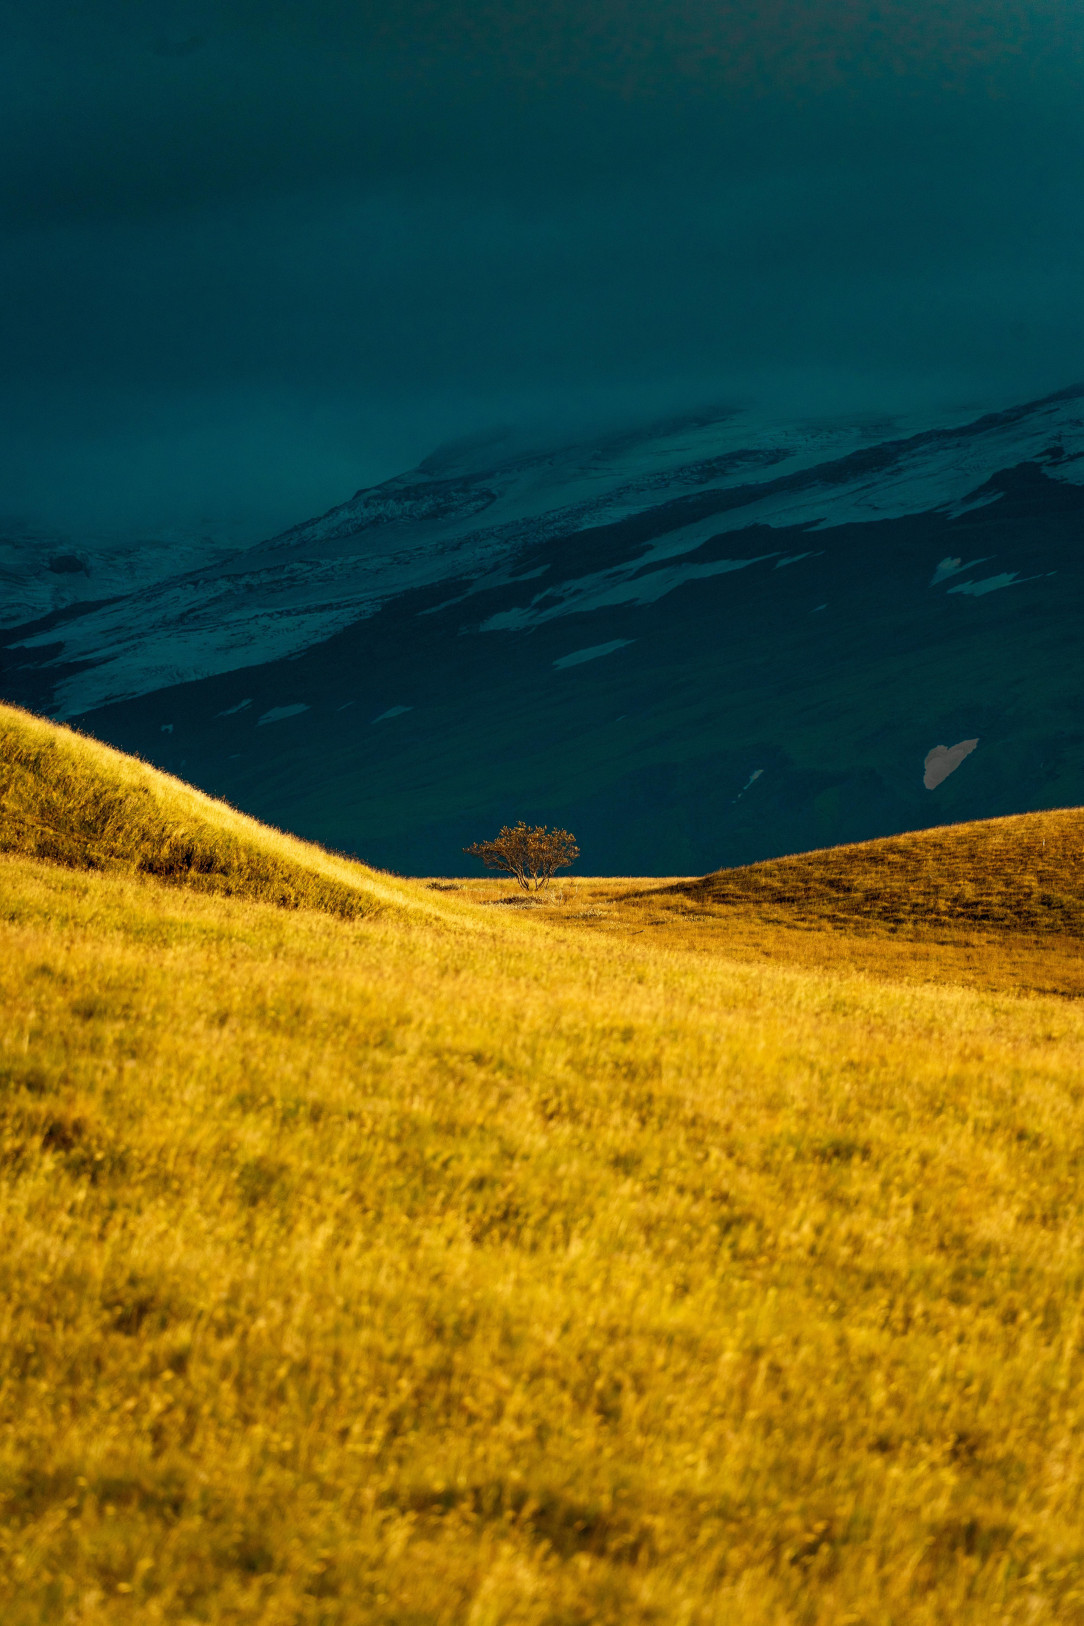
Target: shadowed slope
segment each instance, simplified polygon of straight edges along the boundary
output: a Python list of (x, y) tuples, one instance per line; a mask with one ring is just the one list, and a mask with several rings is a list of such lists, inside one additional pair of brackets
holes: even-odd
[(394, 886), (367, 868), (275, 831), (142, 762), (63, 727), (12, 707), (0, 705), (0, 851), (43, 859), (75, 869), (127, 871), (207, 892), (248, 898), (291, 908), (310, 907), (348, 918), (363, 916), (397, 899)]
[(1084, 809), (1074, 808), (947, 826), (927, 831), (807, 853), (715, 873), (665, 890), (706, 907), (753, 906), (774, 917), (856, 927), (875, 923), (893, 930), (961, 926), (1036, 934), (1056, 933), (1084, 939)]

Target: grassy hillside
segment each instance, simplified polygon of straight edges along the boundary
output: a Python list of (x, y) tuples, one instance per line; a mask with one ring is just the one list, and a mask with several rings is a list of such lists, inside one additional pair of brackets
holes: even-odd
[[(465, 1626), (839, 1626), (1084, 1620), (1084, 1267), (1084, 1017), (1076, 1000), (856, 975), (841, 964), (738, 963), (674, 909), (656, 935), (573, 886), (556, 908), (506, 909), (338, 864), (46, 724), (14, 721), (41, 750), (6, 781), (0, 913), (0, 1617), (7, 1623), (235, 1622)], [(385, 907), (345, 919), (339, 906), (284, 908), (241, 895), (240, 859), (218, 890), (162, 884), (117, 813), (105, 847), (66, 848), (67, 867), (28, 853), (32, 783), (47, 804), (54, 763), (145, 810), (139, 817), (228, 832), (268, 858), (366, 890)], [(58, 787), (54, 828), (73, 827)], [(816, 941), (851, 943), (839, 927)]]
[(716, 873), (693, 883), (677, 882), (675, 892), (703, 906), (722, 908), (753, 904), (767, 917), (774, 913), (792, 920), (894, 929), (966, 927), (1084, 938), (1084, 809), (1074, 808), (967, 823), (780, 859)]
[(0, 704), (0, 852), (19, 853), (70, 867), (143, 874), (170, 883), (227, 896), (235, 895), (293, 908), (310, 906), (354, 919), (392, 901), (393, 891), (371, 870), (263, 826), (184, 783), (104, 745), (14, 707)]

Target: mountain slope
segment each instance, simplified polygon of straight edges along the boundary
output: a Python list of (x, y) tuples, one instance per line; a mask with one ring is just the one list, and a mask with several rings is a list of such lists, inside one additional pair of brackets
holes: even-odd
[[(1077, 631), (1084, 608), (1084, 396), (1075, 390), (966, 423), (765, 426), (739, 414), (701, 416), (583, 445), (528, 451), (500, 444), (455, 449), (268, 543), (53, 624), (9, 631), (1, 685), (8, 696), (65, 713), (96, 734), (183, 774), (261, 817), (403, 871), (456, 874), (464, 844), (519, 816), (574, 828), (594, 871), (688, 873), (925, 826), (1084, 802), (1084, 733)], [(931, 780), (929, 756), (953, 769)]]

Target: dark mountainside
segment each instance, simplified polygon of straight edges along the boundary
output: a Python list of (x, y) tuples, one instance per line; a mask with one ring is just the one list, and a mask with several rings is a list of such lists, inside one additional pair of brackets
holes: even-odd
[[(1084, 803), (1084, 679), (1077, 647), (1084, 600), (1084, 392), (1078, 389), (973, 422), (900, 433), (866, 425), (772, 430), (732, 415), (705, 415), (585, 446), (524, 454), (494, 448), (457, 449), (267, 544), (102, 600), (63, 598), (72, 570), (28, 581), (7, 576), (12, 601), (55, 606), (27, 625), (4, 618), (2, 697), (51, 713), (300, 835), (410, 874), (463, 874), (463, 846), (519, 818), (573, 829), (590, 873), (693, 874), (792, 852), (973, 819)], [(979, 744), (931, 789), (923, 782), (927, 754), (976, 738)], [(93, 594), (95, 561), (79, 553), (81, 594)]]

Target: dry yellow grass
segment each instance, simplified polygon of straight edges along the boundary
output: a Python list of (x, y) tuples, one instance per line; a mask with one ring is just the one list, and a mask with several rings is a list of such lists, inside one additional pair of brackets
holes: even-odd
[(708, 876), (694, 882), (676, 882), (671, 891), (716, 908), (745, 904), (784, 913), (787, 919), (903, 930), (955, 927), (1060, 935), (1084, 940), (1084, 809), (1064, 809), (962, 824), (774, 860)]
[(138, 760), (22, 710), (0, 703), (0, 851), (42, 858), (69, 867), (151, 875), (161, 881), (219, 895), (257, 899), (290, 908), (317, 907), (352, 919), (404, 901), (404, 894), (377, 871), (271, 829)]
[(1076, 1000), (734, 959), (666, 917), (656, 930), (613, 883), (577, 884), (555, 908), (521, 911), (382, 876), (383, 909), (352, 919), (171, 886), (123, 867), (80, 871), (13, 852), (0, 860), (0, 1277), (0, 1618), (10, 1624), (180, 1622), (409, 1626), (728, 1626), (1084, 1622), (1084, 1017)]
[[(1084, 809), (1066, 809), (960, 825), (780, 859), (691, 879), (563, 880), (538, 900), (549, 916), (597, 932), (644, 936), (657, 943), (745, 960), (801, 965), (830, 976), (858, 971), (899, 981), (950, 982), (993, 989), (1078, 995), (1084, 993)], [(532, 907), (506, 882), (475, 880), (429, 883), (473, 901), (517, 908)]]

